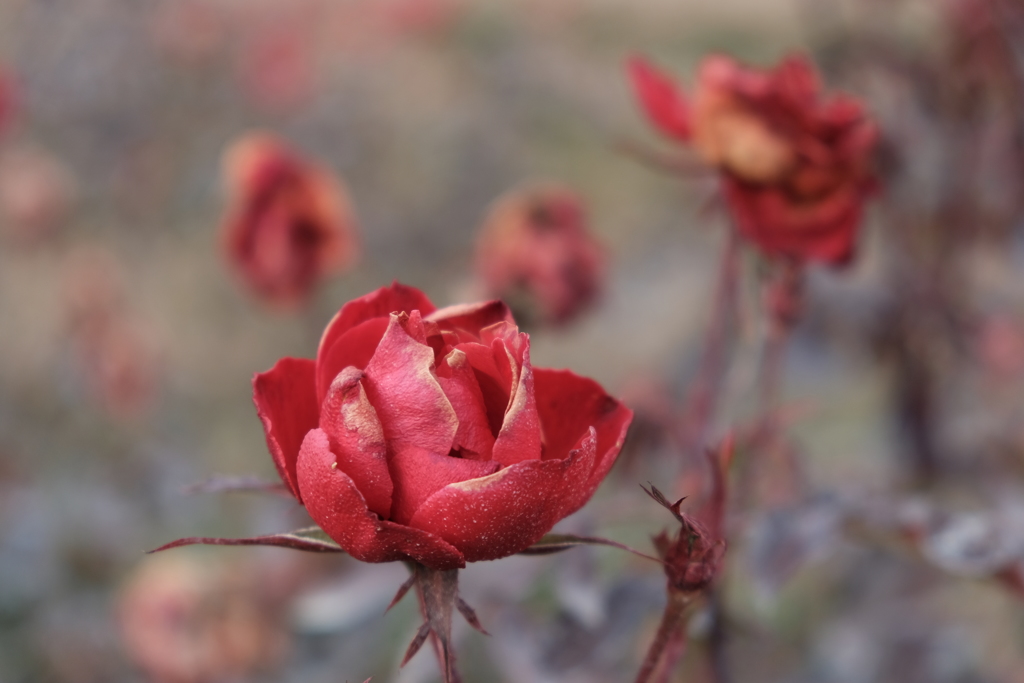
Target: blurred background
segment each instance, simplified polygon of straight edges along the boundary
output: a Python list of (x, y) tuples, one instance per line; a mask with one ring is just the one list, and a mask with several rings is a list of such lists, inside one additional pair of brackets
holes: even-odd
[[(641, 52), (689, 86), (701, 57), (717, 51), (766, 67), (794, 50), (812, 54), (827, 86), (861, 98), (882, 129), (879, 194), (870, 207), (852, 267), (809, 272), (806, 310), (787, 350), (784, 385), (786, 469), (762, 457), (731, 516), (727, 571), (713, 604), (690, 619), (690, 645), (677, 681), (1024, 682), (1024, 466), (1024, 145), (1024, 14), (1016, 0), (631, 0), (337, 0), (0, 0), (0, 682), (211, 681), (435, 681), (438, 667), (426, 650), (400, 671), (397, 663), (420, 623), (412, 597), (381, 616), (407, 570), (269, 548), (189, 548), (147, 557), (145, 551), (182, 536), (247, 536), (306, 526), (305, 512), (285, 496), (197, 491), (210, 475), (276, 477), (251, 400), (251, 377), (283, 356), (312, 357), (324, 324), (343, 303), (396, 279), (423, 289), (439, 306), (487, 296), (472, 267), (476, 234), (495, 199), (526, 182), (555, 181), (576, 191), (609, 263), (597, 302), (563, 325), (531, 325), (533, 364), (592, 376), (638, 411), (630, 443), (594, 501), (558, 528), (603, 535), (647, 550), (649, 537), (674, 522), (637, 487), (651, 481), (673, 498), (701, 492), (700, 472), (691, 472), (666, 435), (698, 371), (727, 224), (712, 173), (668, 174), (656, 161), (672, 149), (650, 129), (633, 98), (624, 62)], [(467, 567), (461, 589), (492, 637), (455, 625), (465, 678), (484, 681), (630, 681), (658, 623), (665, 579), (657, 567), (609, 549), (586, 548), (542, 558), (516, 557)], [(347, 183), (363, 252), (358, 264), (322, 282), (305, 305), (283, 310), (253, 298), (225, 261), (220, 234), (226, 205), (220, 154), (249, 129), (269, 130)], [(750, 250), (743, 252), (739, 320), (713, 433), (750, 421), (764, 321), (759, 289), (764, 263)]]

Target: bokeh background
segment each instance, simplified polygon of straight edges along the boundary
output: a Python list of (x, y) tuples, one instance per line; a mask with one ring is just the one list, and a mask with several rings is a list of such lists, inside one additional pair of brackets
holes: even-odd
[[(812, 53), (827, 83), (862, 98), (883, 129), (880, 194), (869, 210), (858, 260), (846, 270), (811, 269), (806, 313), (787, 350), (785, 384), (787, 446), (801, 461), (800, 479), (762, 465), (731, 527), (717, 620), (698, 610), (679, 680), (712, 680), (716, 656), (736, 682), (1024, 681), (1024, 617), (1011, 575), (1024, 552), (1024, 244), (1020, 228), (1022, 120), (1017, 53), (998, 53), (998, 42), (1024, 50), (1016, 2), (772, 0), (521, 0), (1, 0), (0, 67), (10, 81), (14, 112), (0, 143), (0, 682), (20, 682), (404, 681), (437, 681), (436, 664), (426, 650), (400, 671), (397, 663), (420, 623), (412, 597), (381, 616), (406, 569), (272, 549), (185, 549), (150, 557), (144, 551), (184, 535), (246, 536), (305, 526), (305, 512), (275, 495), (205, 493), (189, 487), (215, 474), (275, 477), (251, 400), (251, 377), (283, 356), (311, 357), (324, 324), (343, 302), (395, 280), (423, 288), (439, 306), (482, 295), (472, 269), (474, 236), (491, 202), (526, 181), (557, 180), (578, 190), (611, 261), (601, 303), (567, 326), (531, 329), (534, 364), (591, 375), (638, 410), (638, 423), (620, 463), (590, 505), (558, 528), (600, 534), (640, 547), (673, 520), (637, 487), (650, 481), (678, 498), (686, 470), (657, 423), (683, 400), (697, 372), (727, 220), (711, 174), (669, 175), (652, 162), (667, 149), (644, 121), (629, 86), (624, 61), (642, 52), (689, 84), (700, 57), (717, 50), (764, 66), (797, 49)], [(630, 681), (656, 626), (665, 595), (659, 568), (608, 549), (586, 548), (544, 558), (515, 557), (463, 570), (461, 590), (493, 636), (456, 628), (467, 681)], [(338, 173), (350, 188), (365, 252), (358, 266), (326, 283), (301, 311), (271, 310), (250, 297), (224, 264), (217, 237), (224, 205), (219, 155), (234, 138), (252, 128), (270, 129)], [(763, 321), (757, 254), (744, 252), (739, 326), (715, 432), (752, 419)], [(83, 321), (97, 297), (114, 305), (119, 333), (99, 351), (82, 344)], [(998, 40), (984, 35), (987, 6), (997, 7)]]

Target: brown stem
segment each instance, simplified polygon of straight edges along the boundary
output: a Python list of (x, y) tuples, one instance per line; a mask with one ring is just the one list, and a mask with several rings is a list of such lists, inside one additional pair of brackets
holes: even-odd
[[(445, 683), (461, 683), (461, 678), (455, 666), (455, 657), (451, 642), (451, 626), (453, 607), (457, 598), (457, 570), (435, 570), (419, 565), (415, 565), (416, 586), (425, 623), (424, 628), (429, 630), (431, 640)], [(405, 662), (416, 652), (417, 645), (406, 654)]]
[(699, 374), (688, 401), (686, 427), (681, 439), (684, 453), (693, 453), (704, 444), (716, 411), (725, 367), (728, 336), (735, 316), (739, 271), (739, 239), (735, 229), (729, 229), (718, 271), (711, 318), (705, 335), (703, 354)]
[(790, 333), (800, 314), (802, 307), (803, 267), (800, 262), (788, 261), (783, 264), (773, 281), (768, 284), (766, 297), (769, 319), (762, 355), (759, 382), (761, 408), (765, 424), (770, 433), (774, 425), (781, 388), (781, 381), (787, 343)]
[[(667, 650), (678, 651), (681, 640), (684, 636), (682, 631), (687, 606), (692, 598), (692, 594), (679, 591), (669, 588), (668, 593), (668, 600), (658, 630), (641, 666), (634, 683), (649, 683), (657, 670), (659, 664)], [(666, 665), (676, 663), (672, 661)]]

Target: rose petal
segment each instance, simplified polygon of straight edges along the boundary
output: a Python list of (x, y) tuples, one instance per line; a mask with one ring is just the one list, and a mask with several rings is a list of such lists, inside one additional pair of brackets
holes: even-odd
[(313, 520), (350, 555), (363, 562), (383, 562), (411, 559), (433, 569), (452, 569), (465, 567), (465, 558), (456, 548), (429, 532), (380, 519), (368, 509), (365, 500), (350, 477), (338, 469), (334, 469), (335, 456), (331, 451), (327, 435), (322, 429), (312, 429), (303, 442), (299, 453), (297, 473), (306, 508)]
[(595, 466), (588, 479), (588, 486), (596, 487), (614, 464), (620, 450), (633, 415), (632, 411), (610, 396), (594, 381), (565, 370), (535, 369), (534, 374), (538, 410), (544, 430), (544, 459), (561, 458), (583, 438), (592, 425), (597, 437)]
[(497, 355), (491, 346), (480, 343), (471, 342), (457, 345), (455, 349), (465, 354), (479, 386), (483, 399), (489, 427), (492, 434), (496, 436), (500, 431), (510, 399), (510, 379), (503, 376), (496, 361), (497, 356), (507, 368), (507, 357), (503, 347)]
[(444, 393), (433, 372), (434, 351), (409, 335), (410, 330), (418, 336), (423, 333), (419, 315), (391, 314), (388, 328), (365, 372), (364, 386), (371, 404), (375, 407), (390, 449), (396, 452), (408, 447), (416, 447), (438, 455), (448, 455), (459, 423), (456, 414)]
[(472, 480), (495, 473), (501, 467), (497, 462), (473, 460), (438, 454), (416, 447), (406, 447), (396, 450), (390, 460), (391, 474), (394, 485), (394, 492), (390, 520), (400, 524), (407, 524), (424, 502), (439, 490), (450, 484)]
[(389, 318), (385, 316), (364, 321), (352, 327), (339, 336), (329, 350), (322, 354), (317, 363), (317, 390), (318, 398), (322, 402), (337, 374), (347, 367), (352, 366), (364, 370), (372, 357), (389, 323)]
[(457, 415), (459, 424), (454, 441), (454, 448), (460, 449), (464, 458), (476, 460), (491, 460), (491, 455), (495, 440), (488, 421), (483, 395), (476, 377), (465, 353), (457, 349), (453, 349), (446, 356), (437, 370), (438, 381)]
[(332, 452), (337, 456), (337, 466), (351, 478), (364, 497), (370, 510), (385, 518), (389, 516), (391, 510), (393, 489), (386, 456), (387, 450), (382, 426), (373, 407), (370, 403), (361, 382), (364, 373), (356, 367), (349, 367), (338, 374), (331, 386), (321, 409), (320, 426), (328, 435)]
[(265, 432), (267, 445), (276, 468), (282, 480), (294, 496), (301, 501), (296, 475), (296, 461), (302, 441), (308, 431), (316, 427), (319, 421), (319, 411), (315, 388), (315, 366), (313, 360), (290, 358), (281, 358), (270, 371), (255, 374), (253, 381), (253, 399)]
[(318, 364), (322, 363), (323, 357), (346, 331), (361, 323), (374, 318), (386, 317), (395, 312), (410, 312), (418, 309), (424, 316), (436, 310), (428, 298), (419, 290), (393, 281), (391, 286), (382, 288), (345, 304), (328, 324), (321, 338), (317, 355)]
[(691, 136), (690, 105), (672, 79), (662, 73), (647, 61), (639, 57), (635, 57), (629, 61), (628, 67), (635, 92), (647, 116), (663, 133), (680, 140), (688, 141)]
[(522, 461), (540, 459), (542, 452), (542, 427), (536, 404), (533, 373), (529, 357), (529, 337), (522, 333), (517, 333), (503, 343), (514, 381), (501, 429), (496, 439), (492, 453), (492, 459), (506, 466)]
[(583, 448), (574, 451), (562, 460), (531, 460), (518, 463), (489, 476), (448, 485), (429, 498), (409, 521), (410, 526), (425, 530), (442, 538), (460, 550), (468, 561), (492, 560), (519, 552), (536, 542), (559, 520), (565, 515), (566, 503), (576, 503), (577, 496), (570, 493), (582, 486), (588, 487), (587, 478), (594, 465), (596, 439), (591, 438)]
[[(510, 311), (505, 303), (499, 300), (486, 302), (451, 306), (439, 309), (426, 316), (426, 320), (438, 323), (439, 327), (443, 331), (461, 332), (460, 337), (463, 341), (473, 341), (479, 338), (479, 331), (496, 323), (503, 322), (514, 324), (514, 320)], [(463, 337), (467, 333), (472, 336)]]

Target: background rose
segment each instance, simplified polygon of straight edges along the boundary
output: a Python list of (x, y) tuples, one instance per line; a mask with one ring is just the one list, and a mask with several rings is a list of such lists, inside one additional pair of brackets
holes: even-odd
[(255, 294), (272, 304), (292, 305), (306, 298), (318, 281), (350, 264), (358, 254), (353, 214), (347, 194), (338, 180), (327, 170), (303, 160), (276, 137), (263, 133), (250, 133), (232, 144), (224, 154), (224, 172), (230, 203), (223, 228), (223, 238), (228, 258)]
[(865, 198), (874, 189), (869, 160), (879, 134), (857, 101), (843, 95), (822, 101), (820, 83), (811, 62), (801, 56), (788, 57), (772, 70), (747, 69), (727, 56), (715, 55), (702, 61), (693, 98), (689, 102), (670, 79), (642, 59), (634, 59), (630, 69), (638, 96), (650, 119), (663, 133), (692, 144), (705, 162), (721, 169), (726, 199), (741, 233), (765, 252), (838, 264), (851, 258)]
[(580, 198), (568, 188), (551, 184), (541, 184), (514, 190), (500, 197), (491, 208), (478, 236), (476, 251), (476, 270), (491, 294), (509, 301), (522, 321), (520, 306), (546, 323), (566, 323), (595, 302), (604, 283), (604, 251), (590, 233), (585, 208)]
[(315, 360), (285, 358), (254, 379), (254, 399), (266, 432), (268, 445), (282, 480), (325, 532), (357, 559), (376, 563), (409, 558), (432, 569), (452, 569), (471, 561), (496, 559), (523, 550), (588, 500), (611, 467), (621, 447), (632, 413), (593, 382), (570, 372), (531, 368), (528, 335), (518, 332), (505, 305), (498, 301), (436, 309), (420, 291), (397, 283), (346, 304), (325, 329)]

